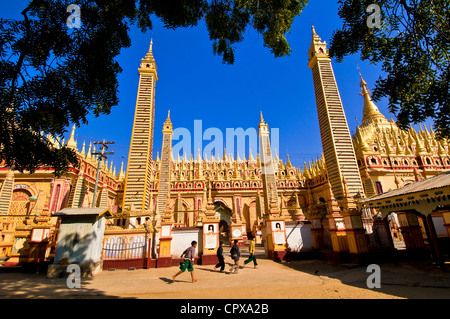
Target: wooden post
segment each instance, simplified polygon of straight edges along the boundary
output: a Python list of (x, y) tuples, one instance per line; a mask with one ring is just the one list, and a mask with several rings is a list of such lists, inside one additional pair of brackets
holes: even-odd
[(432, 214), (428, 214), (426, 218), (426, 223), (427, 221), (429, 231), (431, 247), (434, 252), (435, 261), (438, 263), (441, 269), (446, 270), (445, 263), (440, 252), (437, 240), (438, 239), (432, 218)]

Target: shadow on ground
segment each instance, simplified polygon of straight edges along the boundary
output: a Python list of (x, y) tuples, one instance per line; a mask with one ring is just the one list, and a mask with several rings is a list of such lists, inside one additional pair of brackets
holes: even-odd
[(17, 271), (9, 271), (6, 269), (0, 269), (0, 299), (47, 299), (86, 298), (93, 299), (98, 298), (100, 299), (119, 298), (115, 296), (110, 296), (99, 290), (89, 288), (90, 282), (93, 278), (81, 278), (81, 288), (68, 288), (67, 283), (67, 278), (59, 278), (51, 279), (47, 278), (45, 274), (25, 273)]
[(374, 273), (371, 271), (367, 272), (367, 266), (350, 264), (336, 265), (322, 260), (314, 259), (307, 260), (296, 260), (283, 263), (284, 266), (313, 275), (319, 276), (323, 279), (336, 279), (347, 285), (363, 289), (372, 290), (386, 294), (404, 298), (445, 299), (450, 299), (450, 272), (445, 272), (439, 269), (428, 260), (401, 262), (397, 264), (391, 263), (380, 263), (380, 278), (381, 288), (369, 288), (366, 281), (375, 282), (369, 277)]

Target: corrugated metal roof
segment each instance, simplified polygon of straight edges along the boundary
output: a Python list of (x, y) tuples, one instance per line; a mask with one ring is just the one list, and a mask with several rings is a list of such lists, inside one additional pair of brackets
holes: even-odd
[(360, 203), (366, 203), (398, 196), (425, 191), (432, 189), (436, 189), (448, 186), (450, 186), (450, 171), (445, 172), (427, 179), (416, 182), (394, 190), (360, 201)]
[(103, 207), (98, 207), (94, 208), (65, 208), (51, 215), (54, 216), (76, 216), (83, 215), (81, 216), (93, 215), (97, 215), (99, 216), (105, 214), (112, 216), (112, 214), (109, 208)]

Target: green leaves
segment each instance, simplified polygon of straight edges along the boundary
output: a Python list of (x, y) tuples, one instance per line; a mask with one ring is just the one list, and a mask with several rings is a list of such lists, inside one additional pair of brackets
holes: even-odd
[(308, 0), (270, 0), (266, 1), (218, 0), (209, 1), (203, 0), (80, 0), (76, 3), (81, 9), (81, 28), (68, 28), (66, 22), (70, 14), (66, 10), (73, 0), (32, 0), (22, 12), (23, 19), (16, 21), (0, 19), (0, 160), (20, 171), (33, 171), (40, 167), (52, 167), (57, 175), (63, 174), (70, 166), (78, 164), (74, 151), (62, 145), (56, 147), (45, 137), (49, 135), (62, 137), (70, 123), (87, 123), (88, 114), (99, 116), (110, 113), (112, 107), (118, 104), (117, 90), (118, 86), (117, 77), (122, 70), (116, 59), (122, 49), (130, 46), (129, 25), (135, 23), (144, 31), (152, 28), (151, 19), (155, 16), (162, 20), (167, 28), (193, 27), (204, 17), (208, 29), (214, 53), (222, 56), (224, 63), (234, 63), (234, 44), (243, 41), (246, 28), (251, 27), (263, 35), (264, 44), (277, 57), (289, 54), (290, 48), (285, 36), (289, 30), (295, 17), (300, 14)]
[(279, 57), (290, 54), (291, 49), (284, 35), (291, 29), (294, 18), (299, 15), (309, 0), (269, 0), (265, 1), (249, 0), (222, 0), (204, 1), (196, 0), (188, 1), (178, 0), (174, 1), (154, 0), (140, 0), (138, 13), (137, 15), (139, 26), (144, 30), (152, 27), (150, 15), (154, 14), (164, 22), (167, 28), (175, 29), (179, 27), (189, 27), (196, 26), (199, 20), (204, 18), (207, 26), (214, 53), (223, 57), (223, 63), (234, 64), (234, 44), (241, 42), (244, 38), (245, 29), (252, 27), (263, 36), (265, 46), (270, 48), (275, 57)]
[(385, 75), (380, 76), (373, 91), (373, 99), (378, 100), (383, 97), (387, 97), (389, 101), (389, 111), (397, 116), (397, 124), (405, 129), (410, 123), (420, 123), (429, 118), (433, 119), (436, 132), (441, 138), (450, 138), (450, 77), (450, 17), (448, 11), (450, 0), (416, 1), (394, 0), (379, 1), (382, 17), (382, 28), (369, 29), (365, 23), (369, 14), (364, 11), (373, 0), (345, 0), (340, 2), (339, 14), (343, 22), (342, 28), (334, 32), (331, 42), (330, 53), (340, 63), (346, 55), (359, 52), (362, 60), (368, 60), (381, 66)]
[(77, 160), (74, 151), (63, 146), (55, 147), (43, 136), (50, 134), (61, 137), (70, 123), (87, 123), (87, 114), (92, 113), (96, 115), (108, 114), (113, 106), (118, 103), (117, 92), (117, 76), (121, 69), (115, 59), (122, 48), (130, 46), (131, 42), (128, 33), (128, 22), (135, 16), (134, 1), (127, 0), (105, 1), (78, 1), (83, 10), (81, 29), (69, 29), (65, 23), (69, 14), (65, 11), (71, 1), (33, 0), (23, 12), (24, 20), (12, 21), (1, 20), (0, 41), (3, 45), (0, 53), (0, 95), (2, 124), (0, 128), (0, 160), (5, 160), (7, 164), (21, 171), (32, 171), (41, 166), (55, 168), (55, 174), (59, 175), (66, 171), (70, 165), (77, 165)]

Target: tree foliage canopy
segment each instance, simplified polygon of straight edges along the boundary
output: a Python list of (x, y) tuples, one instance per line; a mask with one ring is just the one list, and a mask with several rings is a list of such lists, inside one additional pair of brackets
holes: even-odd
[[(431, 0), (427, 1), (411, 0), (386, 0), (382, 1), (364, 0), (345, 0), (340, 2), (339, 15), (343, 21), (343, 25), (341, 29), (335, 31), (331, 41), (330, 54), (341, 62), (345, 56), (360, 52), (361, 60), (368, 60), (375, 64), (380, 64), (384, 73), (380, 75), (373, 91), (373, 97), (375, 101), (387, 96), (389, 111), (396, 115), (399, 126), (405, 128), (411, 123), (420, 123), (429, 118), (433, 119), (436, 132), (442, 138), (450, 138), (450, 27), (449, 0)], [(366, 12), (368, 6), (377, 2), (381, 10), (381, 27), (368, 28), (367, 20), (373, 12)]]
[(110, 113), (112, 107), (118, 104), (117, 90), (118, 86), (117, 76), (122, 70), (116, 59), (122, 49), (131, 46), (129, 31), (131, 25), (137, 24), (143, 32), (152, 28), (152, 19), (159, 18), (169, 28), (191, 27), (197, 25), (201, 18), (205, 20), (215, 54), (222, 56), (224, 63), (232, 64), (234, 60), (234, 50), (233, 45), (243, 40), (245, 30), (251, 27), (263, 36), (264, 44), (277, 57), (289, 54), (290, 48), (285, 36), (289, 30), (295, 17), (299, 15), (308, 0), (269, 0), (265, 1), (221, 0), (80, 0), (76, 2), (81, 9), (81, 27), (71, 29), (67, 27), (68, 7), (74, 1), (46, 0), (31, 0), (22, 13), (23, 18), (19, 20), (0, 19), (0, 160), (20, 171), (33, 171), (42, 166), (55, 169), (55, 175), (61, 175), (72, 165), (77, 165), (76, 153), (71, 149), (48, 140), (48, 135), (62, 137), (70, 123), (86, 124), (89, 113), (97, 116)]

